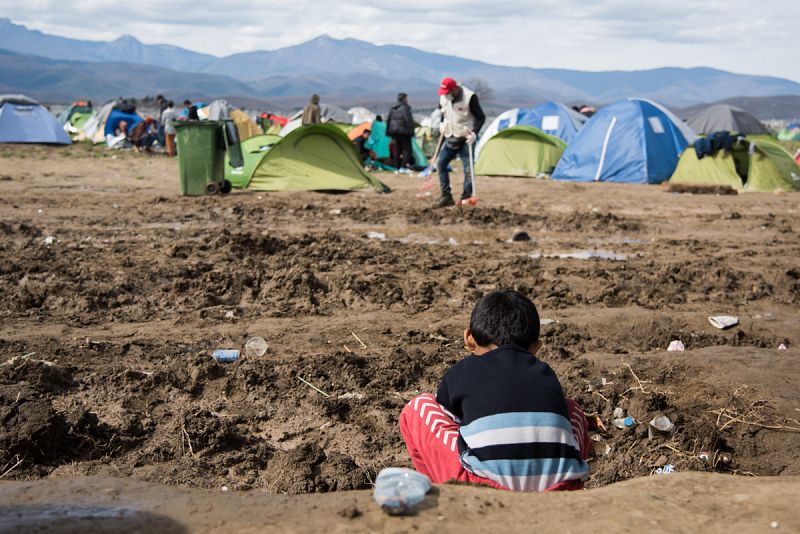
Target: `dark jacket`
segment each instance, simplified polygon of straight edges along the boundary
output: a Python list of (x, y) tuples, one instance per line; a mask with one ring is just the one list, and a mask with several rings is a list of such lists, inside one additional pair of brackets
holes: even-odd
[(410, 106), (404, 101), (398, 101), (390, 110), (387, 120), (387, 136), (414, 136), (414, 122)]

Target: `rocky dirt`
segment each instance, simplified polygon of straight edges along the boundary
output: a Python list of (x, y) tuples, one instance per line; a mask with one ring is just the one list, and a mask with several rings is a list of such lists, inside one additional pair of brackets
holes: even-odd
[[(395, 192), (385, 196), (369, 191), (346, 194), (236, 192), (227, 196), (188, 198), (178, 196), (176, 163), (167, 159), (75, 146), (64, 149), (4, 146), (0, 156), (0, 478), (22, 480), (87, 475), (119, 476), (174, 485), (294, 494), (366, 489), (383, 466), (411, 466), (396, 424), (402, 405), (418, 392), (434, 391), (444, 371), (465, 355), (460, 339), (473, 303), (488, 289), (515, 288), (532, 297), (544, 318), (542, 358), (554, 368), (566, 390), (608, 429), (597, 434), (589, 488), (652, 474), (667, 462), (678, 471), (713, 471), (747, 476), (800, 475), (800, 262), (800, 195), (756, 194), (730, 196), (673, 194), (658, 187), (560, 183), (526, 179), (481, 179), (477, 208), (434, 209), (414, 195), (421, 182), (417, 177), (382, 175)], [(262, 336), (270, 345), (265, 356), (219, 365), (210, 356), (215, 348), (241, 349), (250, 336)], [(677, 425), (673, 435), (648, 438), (648, 421), (663, 413)], [(738, 315), (741, 324), (723, 332), (706, 320), (716, 314)], [(617, 406), (638, 422), (624, 431), (611, 424)], [(526, 230), (532, 241), (509, 242), (514, 229)], [(685, 343), (686, 352), (665, 352), (675, 338)]]

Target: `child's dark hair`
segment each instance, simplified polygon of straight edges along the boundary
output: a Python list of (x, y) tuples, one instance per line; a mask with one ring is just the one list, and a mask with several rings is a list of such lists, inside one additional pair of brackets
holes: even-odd
[(533, 302), (520, 292), (509, 290), (497, 290), (485, 294), (475, 306), (472, 311), (469, 327), (471, 333), (476, 342), (481, 346), (514, 344), (526, 350), (539, 339), (540, 323), (538, 312)]

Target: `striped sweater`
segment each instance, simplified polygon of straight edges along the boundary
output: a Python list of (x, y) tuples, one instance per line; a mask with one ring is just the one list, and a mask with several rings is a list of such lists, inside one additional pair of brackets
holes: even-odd
[(458, 444), (461, 461), (466, 469), (510, 489), (520, 491), (542, 491), (561, 483), (587, 479), (589, 470), (588, 465), (580, 456), (579, 446), (573, 433), (562, 388), (551, 368), (528, 352), (514, 345), (504, 345), (481, 356), (468, 356), (446, 372), (437, 393), (437, 401), (460, 426)]

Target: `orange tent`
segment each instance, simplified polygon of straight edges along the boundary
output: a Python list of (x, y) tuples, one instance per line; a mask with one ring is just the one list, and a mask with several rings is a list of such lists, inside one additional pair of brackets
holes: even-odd
[(370, 130), (372, 123), (370, 122), (365, 122), (353, 128), (348, 134), (349, 139), (352, 141), (361, 136), (365, 130)]

